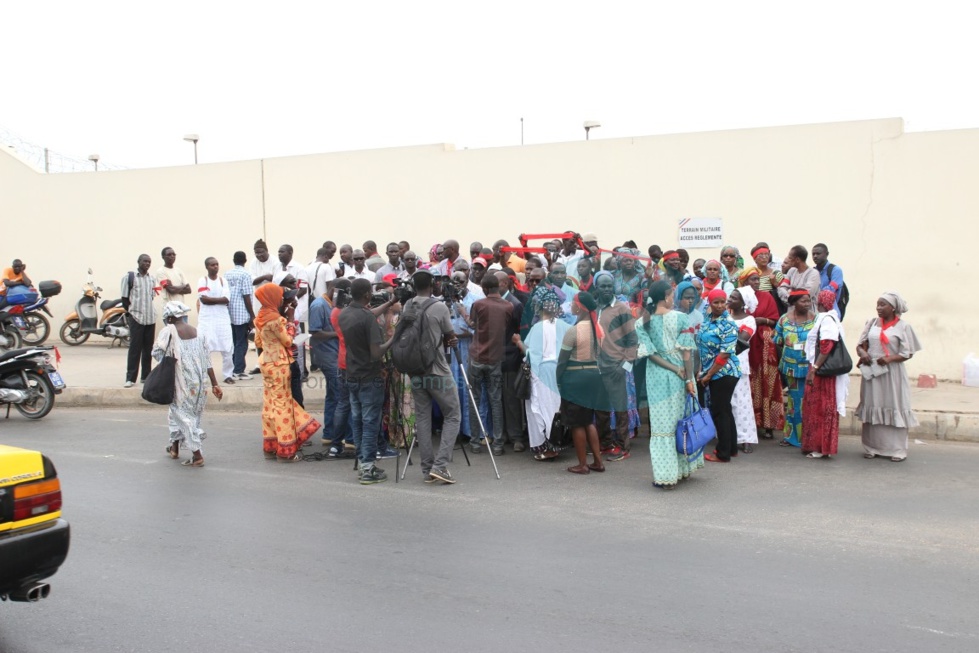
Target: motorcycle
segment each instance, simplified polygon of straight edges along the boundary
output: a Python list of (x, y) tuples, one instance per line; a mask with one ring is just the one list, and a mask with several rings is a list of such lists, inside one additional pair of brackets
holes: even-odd
[(32, 288), (38, 296), (34, 298), (34, 301), (23, 306), (23, 318), (26, 326), (20, 327), (21, 338), (24, 343), (31, 345), (42, 345), (50, 335), (50, 323), (43, 313), (54, 318), (48, 307), (49, 298), (57, 295), (61, 292), (62, 286), (58, 281), (40, 281), (36, 290)]
[(67, 385), (51, 363), (51, 357), (48, 352), (54, 349), (57, 357), (57, 350), (50, 346), (16, 349), (0, 354), (0, 404), (7, 404), (7, 418), (12, 404), (22, 415), (30, 419), (41, 419), (53, 409), (56, 394), (60, 394)]
[(23, 306), (19, 305), (9, 305), (0, 309), (0, 352), (5, 352), (9, 350), (16, 349), (20, 347), (22, 343), (21, 333), (20, 329), (26, 328), (26, 323), (23, 318)]
[(109, 346), (128, 346), (130, 331), (126, 320), (127, 312), (121, 299), (102, 301), (98, 308), (102, 310), (102, 314), (99, 318), (96, 302), (100, 297), (101, 288), (93, 284), (92, 269), (88, 269), (88, 281), (83, 287), (83, 296), (78, 300), (75, 310), (67, 316), (59, 334), (62, 341), (69, 345), (79, 345), (87, 341), (92, 334), (100, 335), (112, 339)]

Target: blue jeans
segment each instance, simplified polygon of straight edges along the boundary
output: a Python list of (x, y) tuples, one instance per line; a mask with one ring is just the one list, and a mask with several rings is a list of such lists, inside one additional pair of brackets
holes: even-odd
[(250, 324), (246, 323), (245, 324), (237, 325), (232, 324), (233, 350), (233, 360), (234, 366), (233, 371), (235, 375), (245, 373), (246, 364), (245, 359), (248, 347), (248, 335), (250, 328)]
[[(350, 396), (346, 381), (346, 371), (338, 369), (336, 375), (336, 407), (332, 418), (327, 423), (331, 424), (330, 430), (331, 434), (331, 446), (342, 447), (344, 440), (353, 443), (353, 438), (352, 434), (353, 428), (351, 411)], [(333, 391), (328, 380), (328, 393)]]
[(373, 467), (376, 460), (378, 440), (380, 429), (384, 397), (384, 383), (381, 377), (371, 379), (359, 380), (346, 379), (350, 398), (350, 406), (353, 423), (353, 436), (361, 469), (365, 470)]
[[(492, 364), (482, 364), (471, 360), (468, 372), (474, 398), (481, 403), (484, 387), (485, 387), (492, 419), (492, 424), (483, 424), (488, 436), (492, 439), (493, 444), (503, 445), (502, 368), (500, 363)], [(477, 415), (471, 412), (471, 419), (470, 432), (475, 435), (479, 432), (479, 424)]]
[[(322, 439), (325, 442), (332, 442), (336, 428), (334, 420), (341, 397), (339, 396), (342, 380), (340, 376), (339, 369), (322, 369), (325, 379), (324, 413)], [(347, 413), (349, 416), (349, 394), (344, 383), (342, 389), (345, 396), (346, 394)]]
[(468, 370), (469, 364), (469, 338), (460, 340), (458, 347), (459, 357), (452, 356), (450, 367), (457, 389), (461, 413), (460, 418), (460, 434), (464, 437), (479, 437), (478, 432), (470, 433), (470, 418), (471, 402), (462, 377), (462, 370)]

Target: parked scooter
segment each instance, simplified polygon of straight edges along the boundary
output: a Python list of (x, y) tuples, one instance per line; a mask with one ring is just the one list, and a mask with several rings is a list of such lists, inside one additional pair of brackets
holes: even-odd
[(19, 327), (21, 334), (22, 341), (29, 345), (42, 345), (50, 335), (50, 323), (44, 314), (54, 318), (48, 307), (49, 298), (60, 294), (62, 287), (58, 281), (49, 280), (40, 282), (36, 288), (29, 289), (35, 292), (34, 301), (23, 306), (23, 318), (25, 323), (25, 327)]
[(95, 286), (91, 276), (93, 271), (89, 268), (87, 281), (83, 288), (83, 295), (77, 302), (75, 311), (69, 314), (60, 330), (60, 339), (68, 345), (78, 345), (87, 341), (91, 334), (95, 334), (112, 339), (109, 346), (128, 346), (130, 332), (126, 318), (127, 312), (123, 305), (123, 299), (108, 300), (102, 301), (98, 308), (102, 310), (102, 314), (99, 318), (96, 302), (100, 297), (101, 287)]
[(23, 310), (23, 306), (17, 305), (8, 305), (0, 310), (0, 352), (4, 352), (21, 347), (22, 341), (20, 329), (26, 327), (26, 323), (22, 316)]
[(7, 404), (7, 418), (12, 404), (23, 415), (30, 419), (41, 419), (53, 409), (56, 394), (60, 394), (66, 385), (60, 374), (51, 363), (51, 358), (48, 352), (55, 348), (47, 346), (11, 350), (0, 355), (0, 404)]

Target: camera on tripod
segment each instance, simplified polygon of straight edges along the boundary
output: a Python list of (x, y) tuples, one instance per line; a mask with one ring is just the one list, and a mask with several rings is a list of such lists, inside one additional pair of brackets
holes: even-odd
[(440, 285), (442, 302), (450, 306), (461, 299), (461, 294), (459, 290), (452, 281), (450, 276), (445, 275), (437, 278)]

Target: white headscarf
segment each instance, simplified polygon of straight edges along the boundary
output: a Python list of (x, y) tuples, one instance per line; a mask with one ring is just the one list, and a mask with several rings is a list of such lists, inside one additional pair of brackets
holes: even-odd
[(166, 320), (172, 317), (175, 318), (179, 318), (189, 314), (191, 310), (190, 308), (181, 302), (177, 301), (170, 301), (165, 306), (163, 310), (163, 319)]
[(759, 303), (755, 292), (750, 286), (743, 286), (736, 289), (742, 297), (746, 312), (752, 315), (757, 308)]
[(888, 291), (879, 296), (894, 308), (896, 314), (899, 315), (908, 312), (909, 308), (907, 303), (896, 291)]

